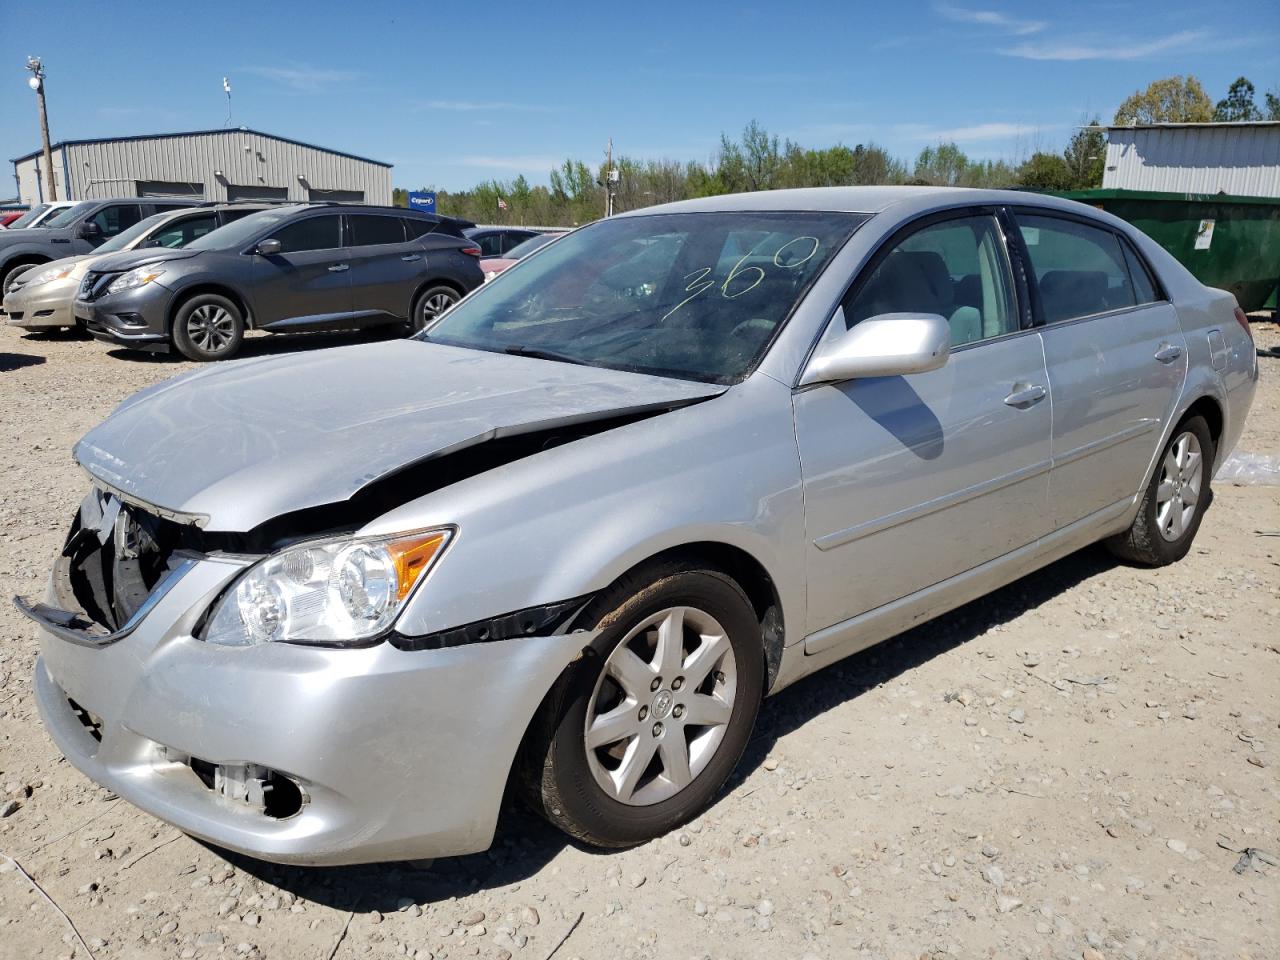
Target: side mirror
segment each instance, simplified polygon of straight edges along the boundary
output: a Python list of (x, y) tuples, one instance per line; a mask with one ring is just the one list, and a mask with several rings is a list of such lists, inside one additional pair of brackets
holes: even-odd
[(90, 221), (85, 221), (79, 226), (78, 235), (81, 239), (92, 240), (99, 239), (102, 235), (102, 231), (100, 227), (96, 222)]
[[(926, 372), (943, 367), (949, 354), (951, 337), (948, 322), (938, 314), (888, 313), (863, 320), (846, 332), (819, 346), (800, 381), (801, 385), (825, 382), (840, 382), (857, 378), (893, 376)], [(843, 320), (843, 311), (838, 311), (834, 323)]]
[(254, 250), (258, 255), (265, 256), (271, 256), (278, 255), (281, 250), (281, 242), (273, 237), (259, 242)]

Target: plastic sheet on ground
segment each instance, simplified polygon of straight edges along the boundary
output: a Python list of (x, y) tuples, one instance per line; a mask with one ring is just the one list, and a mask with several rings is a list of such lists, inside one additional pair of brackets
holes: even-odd
[(1236, 451), (1229, 455), (1220, 468), (1215, 477), (1215, 482), (1224, 482), (1236, 485), (1271, 485), (1280, 486), (1280, 456)]

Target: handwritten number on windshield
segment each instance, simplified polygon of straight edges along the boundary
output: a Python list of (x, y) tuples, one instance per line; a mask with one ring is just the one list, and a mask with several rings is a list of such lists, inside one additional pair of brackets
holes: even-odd
[[(718, 287), (723, 298), (732, 300), (742, 296), (759, 286), (766, 277), (765, 269), (758, 265), (742, 266), (756, 252), (756, 248), (752, 248), (734, 263), (722, 284), (710, 278), (714, 267), (699, 268), (681, 278), (689, 282), (683, 290), (690, 295), (678, 303), (661, 318), (662, 323), (686, 305), (714, 287)], [(783, 269), (797, 269), (817, 254), (820, 244), (816, 237), (800, 236), (788, 240), (777, 249), (771, 259), (774, 266)], [(730, 289), (739, 280), (740, 289)]]

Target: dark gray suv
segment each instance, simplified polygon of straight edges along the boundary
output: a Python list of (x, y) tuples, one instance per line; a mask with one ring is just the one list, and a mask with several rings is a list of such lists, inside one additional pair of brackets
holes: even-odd
[(91, 253), (103, 243), (155, 213), (192, 206), (191, 200), (170, 200), (150, 198), (114, 198), (82, 201), (61, 211), (35, 228), (0, 231), (0, 293), (8, 289), (12, 280), (32, 266), (71, 256)]
[(238, 351), (246, 329), (286, 332), (352, 329), (399, 322), (420, 329), (483, 281), (478, 248), (450, 218), (389, 207), (317, 204), (284, 206), (256, 213), (196, 240), (180, 250), (127, 252), (96, 261), (80, 287), (73, 310), (94, 337), (120, 345), (149, 350), (174, 348), (193, 361), (228, 359)]

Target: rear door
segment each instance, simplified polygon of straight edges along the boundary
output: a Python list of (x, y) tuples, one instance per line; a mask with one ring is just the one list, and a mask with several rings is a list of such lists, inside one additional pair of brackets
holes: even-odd
[(359, 213), (346, 215), (348, 233), (350, 272), (354, 315), (359, 320), (378, 321), (392, 318), (407, 319), (412, 298), (425, 268), (425, 260), (421, 245), (416, 239), (407, 235), (404, 222), (399, 216), (393, 215)]
[(1152, 276), (1125, 239), (1102, 224), (1058, 213), (1013, 209), (1038, 295), (1038, 311), (1053, 402), (1052, 459), (1050, 502), (1055, 529), (1129, 500), (1141, 487), (1165, 423), (1171, 415), (1187, 373), (1187, 349), (1174, 306), (1162, 296)]
[(251, 295), (258, 327), (311, 329), (340, 326), (351, 323), (352, 301), (347, 251), (343, 244), (342, 218), (337, 212), (305, 216), (277, 228), (269, 237), (281, 241), (280, 253), (270, 256), (253, 255)]
[[(953, 349), (943, 368), (921, 374), (872, 378), (801, 388), (794, 395), (794, 417), (804, 479), (810, 619), (807, 632), (814, 633), (955, 576), (1030, 543), (1046, 533), (1051, 410), (1040, 337), (1019, 305), (1002, 230), (992, 210), (954, 212), (905, 229), (867, 267), (832, 323), (850, 327), (873, 316), (894, 312), (936, 313), (949, 319)], [(808, 653), (825, 648), (831, 634), (805, 641)]]

